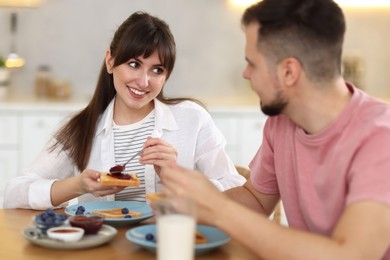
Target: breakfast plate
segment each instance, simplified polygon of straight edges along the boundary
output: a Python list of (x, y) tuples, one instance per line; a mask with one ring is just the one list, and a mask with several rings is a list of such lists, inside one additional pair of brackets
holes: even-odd
[(85, 209), (84, 215), (92, 214), (92, 211), (99, 210), (106, 210), (118, 208), (126, 208), (130, 211), (134, 211), (142, 213), (141, 217), (125, 218), (107, 218), (103, 221), (107, 224), (114, 226), (125, 226), (135, 224), (140, 222), (153, 216), (153, 211), (149, 204), (139, 202), (127, 201), (93, 201), (89, 202), (85, 202), (69, 206), (65, 209), (65, 213), (72, 216), (76, 214), (77, 208), (82, 205)]
[(108, 242), (115, 237), (117, 233), (116, 229), (108, 225), (103, 225), (97, 234), (91, 235), (84, 235), (79, 241), (71, 242), (65, 242), (60, 240), (52, 239), (45, 235), (42, 235), (38, 228), (34, 226), (29, 226), (22, 231), (22, 235), (29, 241), (33, 244), (48, 248), (65, 250), (80, 249), (95, 247), (104, 244)]
[[(208, 242), (204, 244), (195, 244), (195, 254), (203, 254), (208, 252), (212, 250), (229, 242), (231, 238), (224, 233), (224, 232), (217, 228), (211, 226), (203, 225), (197, 225), (196, 229), (203, 235), (207, 238)], [(150, 225), (145, 225), (128, 230), (125, 235), (127, 239), (133, 243), (142, 247), (152, 252), (156, 252), (156, 248), (157, 244), (155, 241), (146, 241), (146, 234), (151, 234), (156, 238), (156, 227), (155, 223)]]

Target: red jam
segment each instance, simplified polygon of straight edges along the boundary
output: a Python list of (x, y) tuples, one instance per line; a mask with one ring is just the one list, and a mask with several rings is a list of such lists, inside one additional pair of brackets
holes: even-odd
[(57, 229), (59, 230), (54, 230), (51, 232), (58, 233), (73, 233), (78, 232), (77, 230), (69, 229)]
[(95, 234), (99, 231), (103, 224), (104, 219), (102, 217), (98, 216), (91, 216), (77, 215), (70, 218), (69, 221), (71, 225), (71, 226), (76, 227), (83, 228), (85, 232), (85, 234)]
[(127, 180), (131, 180), (133, 179), (131, 175), (127, 174), (117, 173), (114, 174), (110, 173), (107, 175), (109, 175), (115, 178), (120, 179)]
[(124, 168), (122, 165), (117, 165), (115, 166), (111, 168), (110, 168), (109, 172), (112, 174), (121, 174), (123, 172)]

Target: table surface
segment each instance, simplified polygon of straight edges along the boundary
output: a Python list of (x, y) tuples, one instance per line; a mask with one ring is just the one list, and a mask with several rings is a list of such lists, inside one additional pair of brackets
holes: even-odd
[[(156, 255), (134, 244), (125, 238), (125, 232), (135, 226), (117, 227), (118, 233), (116, 237), (108, 243), (97, 247), (85, 249), (73, 250), (65, 250), (51, 249), (35, 245), (26, 240), (21, 233), (23, 229), (32, 224), (33, 216), (42, 212), (33, 210), (21, 209), (0, 209), (0, 259), (10, 259), (14, 260), (25, 259), (70, 259), (74, 260), (81, 259), (85, 260), (92, 259), (140, 259), (144, 260), (151, 259), (156, 259)], [(232, 239), (230, 242), (206, 254), (196, 256), (195, 259), (257, 259), (257, 257), (244, 247)], [(151, 219), (142, 222), (140, 225), (153, 223)]]

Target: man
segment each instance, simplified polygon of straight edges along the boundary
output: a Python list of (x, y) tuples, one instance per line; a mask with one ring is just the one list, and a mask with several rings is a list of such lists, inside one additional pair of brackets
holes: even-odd
[[(343, 11), (331, 0), (264, 0), (247, 9), (242, 18), (246, 36), (245, 56), (248, 64), (243, 74), (260, 98), (262, 111), (269, 116), (264, 129), (263, 143), (250, 165), (251, 177), (243, 186), (220, 193), (200, 174), (175, 166), (163, 169), (162, 175), (167, 195), (173, 197), (188, 197), (196, 202), (198, 219), (221, 228), (263, 259), (390, 259), (390, 106), (376, 100), (343, 80), (340, 67), (345, 25)], [(279, 199), (282, 199), (290, 228), (283, 227), (267, 220)]]

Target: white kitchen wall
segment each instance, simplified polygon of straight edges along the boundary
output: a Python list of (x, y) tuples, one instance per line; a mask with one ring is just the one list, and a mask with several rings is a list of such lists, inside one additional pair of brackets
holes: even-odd
[(347, 29), (344, 52), (345, 56), (356, 56), (361, 60), (363, 68), (362, 78), (363, 88), (369, 93), (373, 95), (390, 101), (390, 52), (389, 48), (390, 38), (390, 7), (386, 8), (372, 8), (368, 9), (354, 8), (345, 9), (347, 24)]
[[(117, 26), (134, 11), (143, 10), (158, 16), (169, 23), (177, 42), (178, 56), (174, 72), (166, 87), (166, 93), (178, 96), (184, 95), (202, 98), (254, 97), (248, 85), (240, 76), (245, 65), (244, 56), (244, 36), (240, 26), (241, 10), (234, 9), (227, 0), (47, 0), (42, 6), (36, 9), (19, 10), (19, 24), (17, 38), (17, 50), (28, 61), (25, 67), (13, 73), (12, 82), (12, 90), (28, 94), (33, 92), (33, 82), (37, 66), (44, 64), (49, 64), (57, 77), (68, 79), (72, 82), (74, 93), (80, 96), (91, 96), (94, 89), (97, 75), (106, 49)], [(390, 41), (388, 30), (390, 23), (390, 8), (382, 10), (372, 9), (362, 11), (351, 9), (345, 10), (347, 18), (347, 28), (345, 55), (360, 57), (364, 67), (362, 82), (367, 92), (380, 97), (390, 98), (390, 74), (387, 70), (390, 66), (390, 53), (387, 46)], [(6, 55), (9, 50), (10, 39), (9, 30), (9, 9), (1, 8), (0, 13), (0, 54)]]

